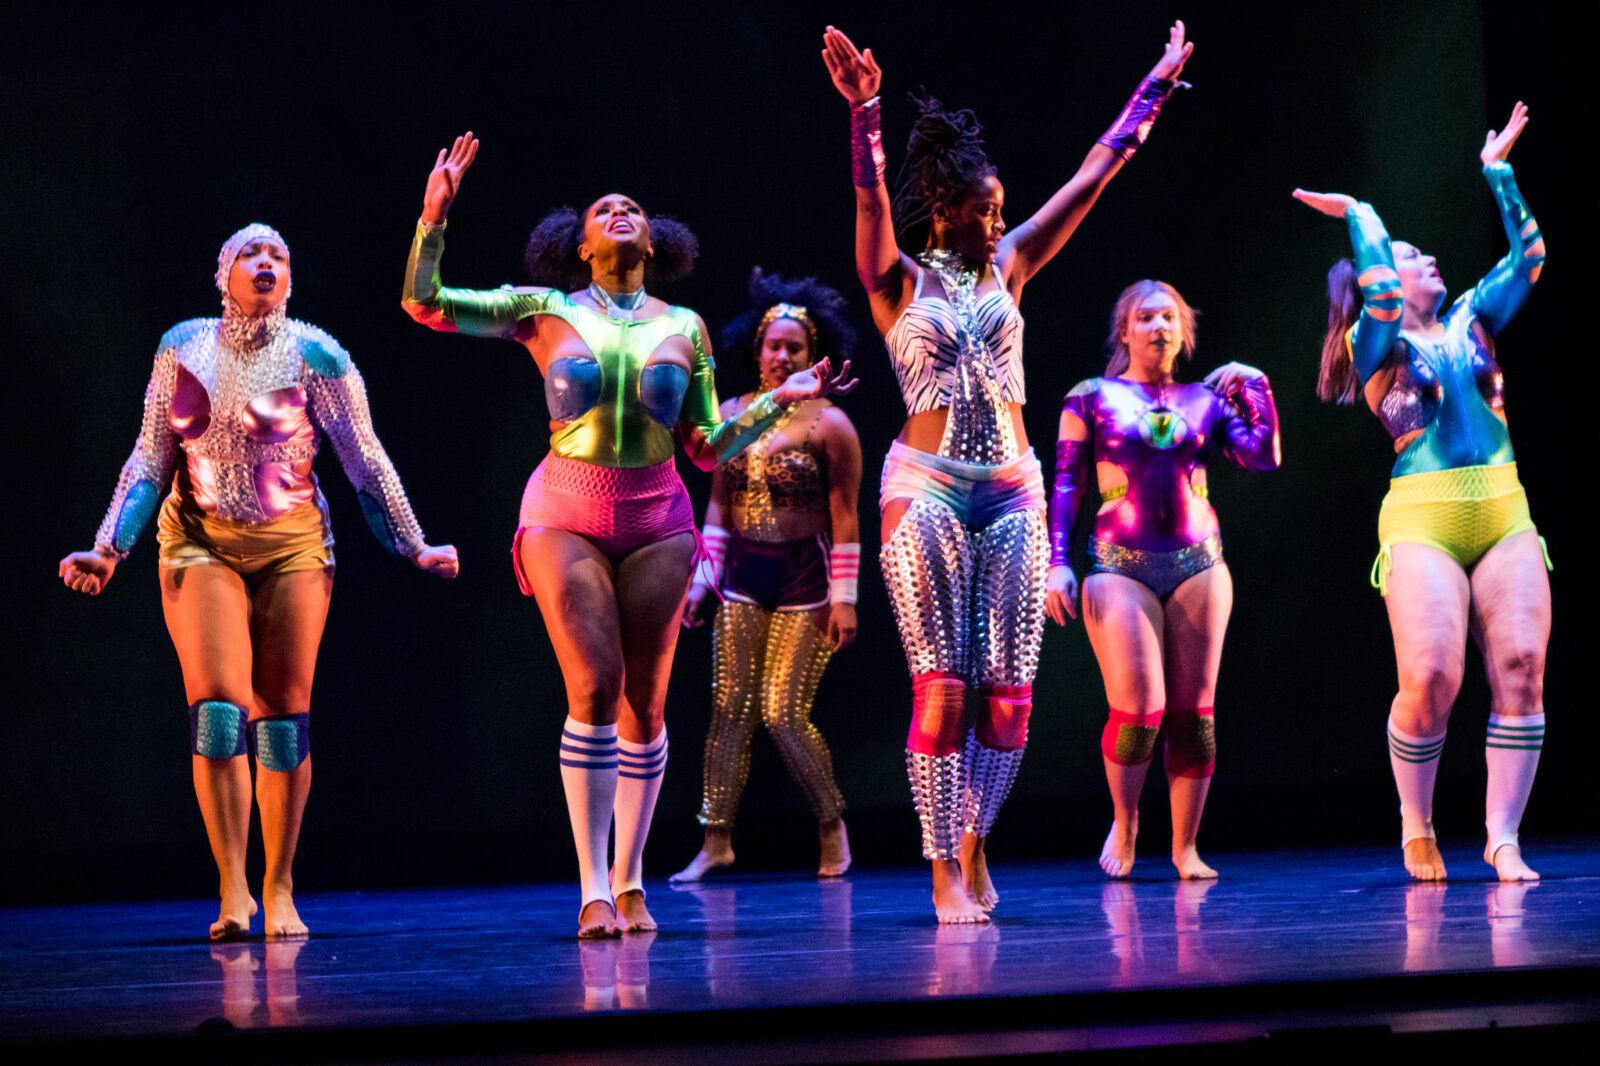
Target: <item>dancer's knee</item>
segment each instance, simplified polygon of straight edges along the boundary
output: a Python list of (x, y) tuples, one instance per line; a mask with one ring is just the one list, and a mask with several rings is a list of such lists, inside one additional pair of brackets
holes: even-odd
[(1020, 750), (1026, 744), (1028, 724), (1032, 705), (1032, 684), (985, 687), (981, 692), (984, 701), (975, 726), (976, 739), (987, 747), (1002, 751)]
[(1152, 758), (1164, 711), (1160, 708), (1142, 713), (1128, 712), (1111, 706), (1101, 739), (1101, 747), (1105, 758), (1120, 765), (1142, 765)]
[(1194, 710), (1169, 709), (1165, 716), (1166, 731), (1165, 768), (1170, 777), (1205, 778), (1213, 775), (1216, 751), (1213, 707), (1202, 707)]
[(916, 753), (940, 757), (959, 751), (960, 729), (965, 697), (965, 682), (951, 674), (936, 671), (916, 675), (913, 679), (913, 715), (907, 741), (907, 748)]
[(1497, 655), (1492, 673), (1494, 712), (1503, 715), (1522, 715), (1543, 713), (1542, 698), (1545, 664), (1545, 648), (1531, 641)]
[(192, 703), (188, 709), (190, 725), (192, 753), (208, 759), (221, 760), (243, 755), (247, 749), (247, 711), (238, 704), (226, 700), (204, 699)]
[(309, 755), (309, 713), (298, 713), (257, 718), (249, 722), (249, 748), (260, 769), (277, 772), (287, 772), (298, 768)]

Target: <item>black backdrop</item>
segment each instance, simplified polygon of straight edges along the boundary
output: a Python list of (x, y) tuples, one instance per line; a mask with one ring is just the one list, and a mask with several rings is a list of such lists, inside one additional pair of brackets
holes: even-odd
[[(151, 532), (98, 600), (65, 593), (53, 572), (60, 554), (87, 546), (133, 435), (155, 341), (175, 321), (217, 311), (210, 277), (221, 240), (252, 219), (278, 226), (294, 249), (294, 314), (340, 337), (366, 375), (379, 429), (431, 538), (460, 546), (464, 574), (451, 584), (421, 574), (377, 548), (330, 453), (318, 462), (339, 535), (339, 576), (314, 699), (317, 777), (297, 868), (302, 889), (571, 876), (574, 864), (554, 758), (563, 687), (535, 606), (517, 595), (507, 555), (522, 483), (547, 446), (540, 380), (520, 348), (425, 332), (396, 306), (406, 247), (434, 151), (469, 126), (484, 144), (453, 213), (446, 281), (481, 288), (519, 279), (522, 237), (546, 209), (616, 190), (690, 223), (702, 241), (698, 272), (669, 296), (700, 311), (715, 330), (740, 309), (749, 266), (820, 275), (853, 301), (862, 386), (842, 404), (859, 425), (869, 469), (862, 499), (864, 555), (876, 557), (875, 472), (904, 412), (853, 277), (845, 111), (817, 57), (822, 24), (834, 18), (881, 59), (891, 168), (898, 165), (910, 114), (904, 91), (920, 85), (981, 115), (1014, 225), (1066, 178), (1156, 57), (1172, 16), (1185, 15), (1198, 50), (1152, 139), (1026, 296), (1030, 436), (1048, 457), (1060, 394), (1101, 367), (1105, 317), (1118, 290), (1142, 275), (1169, 279), (1203, 312), (1196, 373), (1231, 358), (1267, 369), (1283, 412), (1285, 468), (1261, 477), (1215, 468), (1212, 481), (1238, 591), (1218, 699), (1222, 756), (1202, 843), (1216, 846), (1393, 840), (1397, 820), (1382, 731), (1395, 673), (1382, 600), (1365, 585), (1391, 450), (1372, 416), (1313, 400), (1325, 267), (1346, 249), (1343, 226), (1290, 201), (1294, 185), (1350, 192), (1375, 203), (1394, 232), (1437, 254), (1453, 293), (1476, 279), (1506, 248), (1475, 157), (1484, 132), (1526, 98), (1533, 118), (1512, 159), (1553, 248), (1547, 280), (1501, 340), (1513, 430), (1535, 515), (1559, 565), (1547, 695), (1552, 721), (1527, 835), (1593, 829), (1579, 774), (1598, 731), (1581, 700), (1568, 611), (1585, 576), (1577, 496), (1561, 477), (1567, 415), (1556, 406), (1557, 327), (1578, 301), (1577, 202), (1560, 184), (1579, 104), (1563, 102), (1578, 74), (1552, 58), (1559, 26), (1537, 13), (1451, 0), (1312, 11), (1195, 4), (915, 5), (461, 5), (451, 14), (332, 4), (314, 12), (228, 6), (202, 18), (128, 5), (92, 12), (26, 4), (10, 14), (3, 163), (7, 335), (4, 711), (0, 713), (0, 899), (111, 897), (199, 891), (212, 875), (189, 782), (180, 673), (160, 621)], [(901, 767), (909, 688), (883, 590), (870, 565), (862, 581), (861, 638), (824, 679), (817, 716), (834, 750), (860, 862), (915, 861), (917, 838)], [(1028, 760), (992, 848), (1000, 856), (1093, 856), (1110, 816), (1096, 746), (1105, 703), (1088, 644), (1079, 626), (1046, 634)], [(667, 709), (674, 749), (647, 861), (655, 876), (677, 868), (696, 848), (699, 752), (709, 710), (705, 631), (682, 639)], [(748, 865), (807, 865), (815, 846), (805, 806), (762, 737), (735, 842)], [(1480, 833), (1486, 688), (1475, 651), (1440, 776), (1438, 823), (1445, 834)], [(1145, 796), (1146, 860), (1164, 853), (1165, 795), (1157, 782)], [(723, 394), (749, 388), (755, 375), (741, 352), (722, 355)], [(698, 506), (710, 479), (683, 465)]]

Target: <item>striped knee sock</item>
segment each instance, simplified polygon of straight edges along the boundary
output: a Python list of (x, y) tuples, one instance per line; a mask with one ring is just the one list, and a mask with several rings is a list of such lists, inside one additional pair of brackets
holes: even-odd
[(1486, 821), (1489, 857), (1503, 844), (1518, 844), (1518, 828), (1531, 791), (1544, 739), (1545, 717), (1543, 713), (1529, 716), (1489, 715), (1485, 752), (1488, 771), (1486, 798)]
[(616, 861), (611, 890), (617, 894), (642, 888), (642, 856), (668, 756), (667, 731), (663, 725), (661, 732), (645, 745), (618, 738), (619, 775), (616, 796)]
[(1445, 739), (1445, 733), (1432, 737), (1413, 736), (1398, 729), (1391, 713), (1387, 728), (1391, 764), (1399, 796), (1402, 825), (1402, 846), (1412, 839), (1435, 837), (1432, 820), (1433, 794), (1439, 759)]
[(612, 899), (607, 874), (607, 847), (618, 783), (617, 729), (615, 725), (588, 725), (569, 716), (564, 724), (559, 757), (560, 768), (578, 859), (583, 902)]

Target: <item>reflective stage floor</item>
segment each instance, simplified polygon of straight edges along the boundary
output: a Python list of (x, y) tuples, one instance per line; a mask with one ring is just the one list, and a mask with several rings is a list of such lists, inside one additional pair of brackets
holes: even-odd
[(203, 936), (216, 904), (204, 899), (0, 910), (0, 1043), (39, 1057), (77, 1058), (131, 1038), (171, 1056), (259, 1061), (516, 1061), (534, 1054), (574, 1062), (632, 1051), (642, 1060), (772, 1062), (953, 1057), (1199, 1045), (1278, 1050), (1454, 1034), (1478, 1051), (1507, 1030), (1600, 1034), (1600, 840), (1530, 843), (1529, 859), (1545, 876), (1537, 885), (1498, 885), (1469, 845), (1444, 849), (1456, 880), (1435, 886), (1410, 883), (1393, 848), (1207, 854), (1223, 876), (1214, 883), (1177, 883), (1163, 860), (1144, 858), (1130, 881), (1107, 881), (1090, 860), (995, 865), (1001, 901), (991, 926), (935, 926), (925, 867), (858, 867), (836, 882), (771, 874), (730, 875), (687, 888), (652, 883), (649, 900), (661, 932), (584, 944), (575, 940), (576, 888), (554, 884), (303, 895), (298, 904), (314, 935), (304, 941), (209, 944)]

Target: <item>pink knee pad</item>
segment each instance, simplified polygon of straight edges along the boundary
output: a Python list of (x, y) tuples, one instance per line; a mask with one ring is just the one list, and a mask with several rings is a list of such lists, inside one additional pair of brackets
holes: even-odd
[(1164, 763), (1168, 776), (1198, 778), (1213, 776), (1215, 755), (1214, 708), (1209, 706), (1191, 710), (1169, 709), (1166, 716), (1167, 733)]
[(965, 684), (957, 675), (936, 671), (913, 676), (913, 712), (906, 747), (914, 753), (940, 757), (955, 753), (959, 748), (960, 728), (964, 705)]
[(1106, 758), (1121, 765), (1141, 765), (1152, 758), (1157, 735), (1163, 718), (1163, 710), (1157, 709), (1142, 715), (1129, 713), (1111, 706), (1101, 739), (1101, 749)]
[(1026, 743), (1028, 722), (1032, 705), (1032, 685), (1027, 685), (988, 686), (980, 691), (984, 699), (984, 707), (977, 720), (975, 730), (978, 741), (985, 746), (1000, 751), (1014, 751), (1022, 749)]

